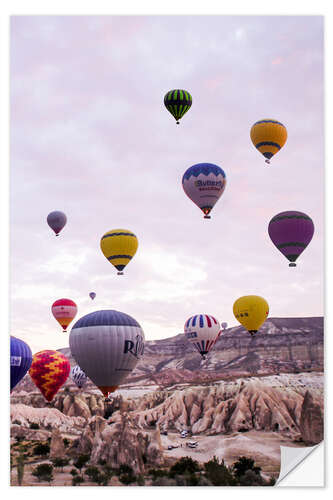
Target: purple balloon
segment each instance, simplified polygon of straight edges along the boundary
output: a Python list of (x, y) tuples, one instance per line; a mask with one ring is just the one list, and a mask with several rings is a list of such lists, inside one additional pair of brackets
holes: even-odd
[(268, 233), (273, 243), (276, 247), (290, 262), (289, 267), (295, 267), (296, 265), (295, 261), (305, 249), (312, 239), (314, 232), (314, 225), (312, 219), (307, 214), (296, 211), (286, 211), (275, 215), (271, 220), (268, 227)]
[(66, 225), (67, 219), (66, 215), (62, 212), (60, 211), (52, 211), (47, 217), (47, 222), (48, 224), (55, 233), (57, 237), (59, 233), (63, 228)]
[(96, 293), (94, 292), (90, 292), (89, 295), (92, 300), (96, 297)]

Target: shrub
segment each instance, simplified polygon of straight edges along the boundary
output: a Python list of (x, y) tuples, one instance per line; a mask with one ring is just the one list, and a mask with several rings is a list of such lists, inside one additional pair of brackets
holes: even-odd
[(133, 476), (133, 471), (132, 467), (131, 467), (126, 464), (121, 464), (118, 470), (118, 474), (132, 474)]
[(67, 438), (65, 438), (63, 439), (63, 443), (65, 447), (66, 448), (67, 448), (70, 442)]
[(145, 484), (145, 480), (143, 475), (141, 474), (137, 476), (137, 481), (136, 481), (139, 487), (140, 486), (144, 486)]
[(75, 462), (72, 464), (81, 471), (81, 470), (86, 464), (89, 461), (90, 457), (89, 455), (79, 455)]
[(78, 475), (78, 473), (76, 469), (71, 469), (70, 473), (73, 477), (74, 476)]
[(63, 471), (63, 467), (69, 464), (69, 459), (62, 458), (58, 457), (56, 457), (51, 460), (55, 468), (61, 468), (62, 473)]
[(227, 486), (236, 485), (237, 483), (233, 475), (231, 470), (225, 465), (222, 459), (220, 463), (215, 455), (212, 460), (209, 461), (204, 464), (206, 478), (215, 486)]
[(258, 474), (252, 470), (248, 468), (243, 475), (239, 477), (238, 481), (240, 486), (260, 486), (264, 485), (264, 481), (260, 474)]
[(16, 418), (12, 423), (17, 425), (21, 425), (21, 421), (20, 420), (16, 420)]
[(261, 468), (259, 467), (255, 467), (254, 464), (254, 460), (250, 458), (244, 456), (240, 457), (239, 457), (238, 461), (233, 464), (233, 468), (234, 474), (238, 479), (242, 476), (249, 470), (253, 471), (255, 474), (260, 475)]
[(38, 423), (32, 422), (29, 427), (31, 428), (29, 429), (38, 429), (40, 428)]
[(90, 466), (86, 468), (85, 473), (89, 478), (91, 481), (95, 482), (95, 480), (97, 477), (99, 473), (98, 467)]
[(44, 456), (50, 453), (50, 448), (49, 444), (45, 444), (39, 443), (41, 444), (36, 445), (33, 450), (34, 455), (40, 455)]
[(196, 472), (200, 471), (200, 467), (198, 462), (189, 457), (183, 457), (179, 460), (170, 468), (169, 477), (173, 477), (176, 475), (180, 475), (188, 473), (190, 474)]
[(42, 480), (44, 481), (51, 482), (53, 479), (53, 467), (51, 464), (43, 463), (45, 464), (40, 464), (36, 467), (33, 469), (32, 474), (33, 476), (37, 477), (39, 482)]
[(78, 486), (85, 481), (83, 477), (78, 475), (75, 475), (72, 479), (72, 484), (73, 486), (77, 486), (78, 484)]
[(168, 475), (168, 471), (161, 469), (151, 469), (148, 471), (149, 475), (153, 476), (153, 480), (155, 480), (159, 477), (167, 477)]
[(119, 477), (119, 479), (122, 483), (127, 485), (132, 483), (136, 481), (137, 479), (137, 477), (132, 473), (124, 473), (126, 474), (121, 474)]

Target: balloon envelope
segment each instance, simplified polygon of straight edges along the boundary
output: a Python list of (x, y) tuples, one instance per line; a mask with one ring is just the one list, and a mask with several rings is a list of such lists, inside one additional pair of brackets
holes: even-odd
[(209, 163), (201, 163), (192, 166), (186, 170), (183, 176), (182, 181), (183, 188), (187, 196), (202, 210), (205, 215), (205, 218), (210, 218), (208, 214), (210, 213), (212, 209), (223, 193), (226, 186), (226, 176), (224, 171), (219, 166)]
[(188, 341), (192, 343), (202, 356), (206, 355), (211, 349), (215, 343), (220, 333), (220, 329), (219, 322), (212, 316), (205, 314), (198, 314), (189, 318), (186, 322), (184, 326), (184, 334)]
[(164, 104), (168, 111), (173, 115), (176, 120), (177, 124), (179, 124), (179, 121), (189, 109), (192, 104), (192, 98), (189, 92), (185, 90), (181, 89), (174, 89), (166, 93), (164, 100)]
[(70, 372), (70, 364), (67, 358), (61, 352), (50, 350), (45, 350), (37, 353), (33, 356), (33, 358), (29, 373), (34, 383), (41, 392), (47, 401), (51, 401), (60, 388), (66, 381)]
[(233, 312), (236, 318), (249, 332), (252, 335), (256, 333), (267, 318), (269, 311), (269, 307), (267, 301), (263, 298), (259, 296), (253, 295), (243, 296), (236, 300), (233, 306)]
[(59, 299), (54, 302), (51, 309), (52, 313), (54, 317), (62, 327), (64, 332), (66, 332), (68, 326), (77, 314), (77, 305), (71, 299), (63, 298), (64, 299)]
[(63, 212), (59, 211), (52, 211), (47, 217), (47, 222), (51, 229), (55, 232), (56, 236), (58, 236), (58, 235), (65, 225), (66, 225), (67, 219), (66, 215)]
[(10, 391), (17, 385), (27, 372), (31, 366), (32, 360), (32, 353), (30, 347), (23, 341), (11, 335), (10, 340)]
[(285, 126), (279, 121), (272, 119), (264, 119), (256, 122), (252, 127), (250, 132), (250, 136), (253, 144), (266, 159), (267, 164), (272, 157), (272, 156), (278, 152), (284, 145), (287, 139), (287, 131)]
[(71, 370), (70, 375), (77, 387), (81, 389), (87, 383), (88, 379), (88, 378), (82, 369), (77, 365), (76, 365), (71, 368)]
[(123, 274), (123, 270), (136, 253), (138, 246), (138, 241), (136, 235), (130, 231), (125, 229), (115, 229), (109, 231), (103, 235), (100, 244), (101, 249), (104, 255), (111, 264), (118, 270), (118, 274)]
[(301, 253), (303, 252), (310, 242), (314, 233), (314, 225), (312, 219), (307, 214), (296, 211), (285, 211), (274, 216), (271, 220), (268, 227), (268, 232), (271, 240), (276, 247), (290, 262), (289, 266), (292, 267), (296, 266), (295, 262)]
[(70, 331), (69, 342), (72, 355), (81, 368), (105, 396), (114, 391), (118, 386), (134, 368), (143, 354), (144, 348), (144, 333), (138, 322), (130, 316), (124, 313), (113, 310), (102, 310), (85, 315), (76, 322)]
[(96, 297), (96, 293), (95, 292), (91, 292), (90, 294), (89, 292), (89, 295), (92, 300)]

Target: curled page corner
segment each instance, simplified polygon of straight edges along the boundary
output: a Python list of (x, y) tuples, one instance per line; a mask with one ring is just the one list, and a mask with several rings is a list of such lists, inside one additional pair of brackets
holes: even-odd
[(311, 447), (300, 448), (280, 446), (281, 460), (280, 473), (275, 486), (301, 486), (301, 484), (291, 484), (288, 480), (288, 484), (282, 484), (284, 479), (304, 461), (312, 452), (318, 448), (321, 448), (322, 455), (318, 461), (321, 470), (318, 470), (318, 475), (322, 479), (318, 482), (317, 480), (313, 486), (324, 486), (324, 461), (323, 463), (324, 449), (323, 442), (318, 444)]

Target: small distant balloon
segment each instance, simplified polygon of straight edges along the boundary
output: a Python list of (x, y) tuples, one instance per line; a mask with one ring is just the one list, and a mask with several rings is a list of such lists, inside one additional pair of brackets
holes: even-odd
[(253, 144), (260, 153), (266, 158), (265, 162), (269, 164), (271, 158), (285, 145), (287, 138), (287, 128), (280, 122), (273, 119), (263, 119), (256, 122), (252, 127), (250, 132), (250, 136)]
[(216, 203), (224, 192), (226, 185), (226, 175), (222, 168), (214, 164), (208, 163), (199, 163), (201, 164), (196, 164), (187, 169), (182, 178), (182, 186), (187, 196), (201, 209), (204, 214), (204, 218), (210, 219), (210, 213)]
[(70, 375), (74, 382), (77, 386), (80, 389), (84, 387), (88, 380), (88, 378), (83, 370), (77, 365), (76, 365), (71, 368), (71, 370)]
[(95, 296), (96, 298), (96, 293), (94, 292), (90, 292), (89, 295), (92, 300), (94, 300)]
[(31, 378), (36, 386), (41, 392), (47, 401), (51, 402), (55, 395), (67, 379), (70, 372), (70, 364), (68, 359), (61, 352), (50, 350), (45, 350), (39, 352), (34, 355), (29, 372)]
[(259, 296), (253, 295), (243, 296), (236, 300), (233, 306), (233, 311), (234, 315), (239, 322), (245, 327), (252, 336), (257, 333), (257, 332), (267, 318), (269, 311), (269, 307), (267, 301), (263, 298)]
[(64, 332), (66, 332), (68, 326), (73, 320), (77, 313), (77, 306), (73, 300), (65, 298), (63, 298), (55, 301), (52, 306), (51, 310), (54, 317), (62, 327)]
[(167, 109), (172, 115), (176, 119), (176, 123), (179, 124), (179, 121), (190, 108), (192, 104), (192, 98), (189, 92), (185, 90), (181, 89), (175, 89), (168, 92), (167, 93), (164, 98), (164, 104)]
[(14, 387), (18, 384), (28, 371), (31, 365), (32, 361), (32, 353), (30, 347), (23, 341), (11, 335), (10, 340), (10, 390), (14, 389)]
[(64, 227), (66, 225), (67, 219), (66, 214), (60, 211), (52, 211), (47, 217), (47, 222), (51, 229), (55, 232), (56, 236), (58, 236), (60, 232)]
[(225, 330), (227, 328), (228, 324), (227, 322), (222, 322), (221, 325), (222, 329)]
[(311, 241), (314, 233), (314, 224), (312, 220), (307, 214), (296, 211), (285, 211), (274, 216), (269, 223), (268, 230), (270, 238), (275, 246), (290, 262), (289, 267), (297, 267), (295, 262)]

